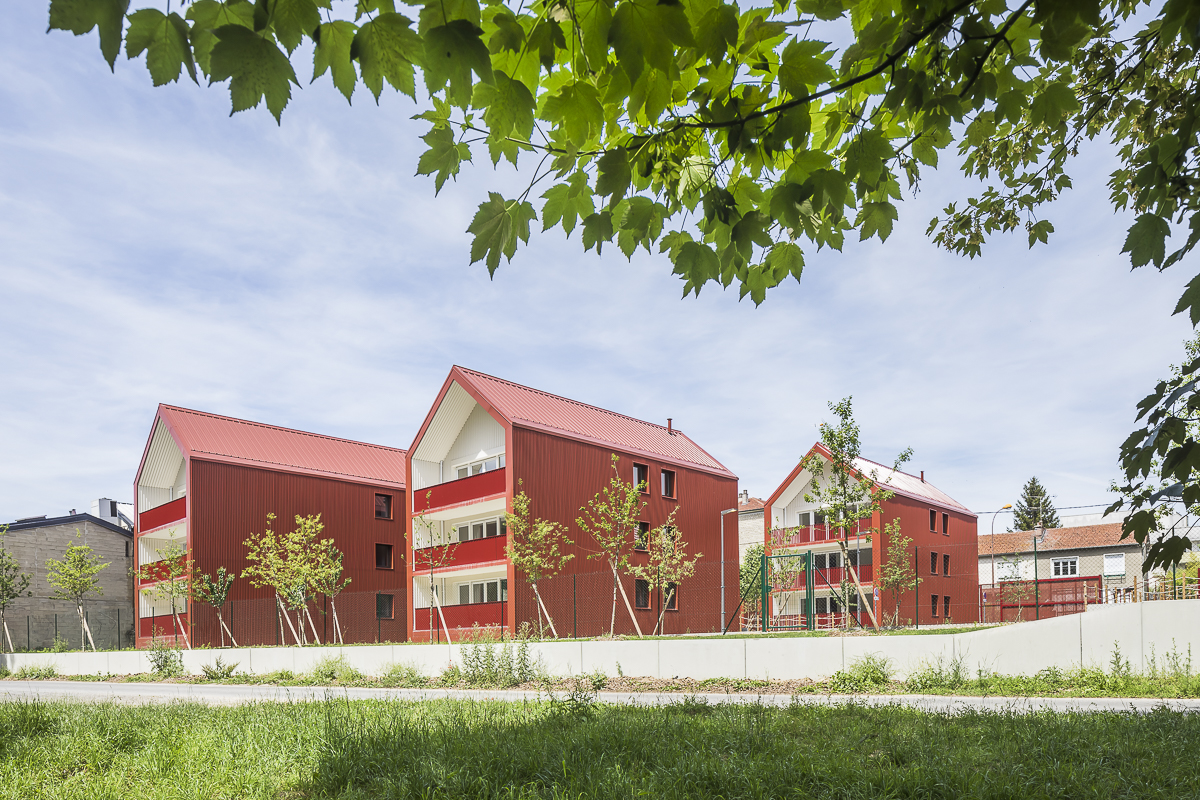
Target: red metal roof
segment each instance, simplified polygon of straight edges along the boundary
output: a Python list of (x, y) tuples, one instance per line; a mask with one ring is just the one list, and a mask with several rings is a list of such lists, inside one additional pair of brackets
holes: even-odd
[(381, 484), (400, 489), (405, 488), (405, 450), (305, 432), (167, 405), (159, 405), (158, 415), (167, 425), (182, 450), (190, 457), (257, 467)]
[(565, 398), (461, 367), (455, 367), (451, 375), (456, 371), (477, 391), (511, 424), (521, 427), (545, 430), (558, 435), (648, 455), (732, 478), (737, 477), (687, 436), (677, 430), (669, 432), (665, 427)]

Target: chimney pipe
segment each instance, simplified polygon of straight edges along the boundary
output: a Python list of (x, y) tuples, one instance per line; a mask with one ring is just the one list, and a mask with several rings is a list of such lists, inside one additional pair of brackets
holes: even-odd
[(920, 473), (920, 479), (923, 484), (925, 481), (924, 472), (923, 469)]
[(672, 419), (673, 418), (668, 418), (667, 421), (667, 429), (669, 434), (673, 434)]

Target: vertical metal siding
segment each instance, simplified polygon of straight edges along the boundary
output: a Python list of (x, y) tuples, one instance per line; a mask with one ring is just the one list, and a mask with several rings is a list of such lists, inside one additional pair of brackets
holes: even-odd
[[(384, 490), (370, 485), (192, 459), (189, 516), (192, 553), (197, 571), (212, 574), (222, 566), (240, 576), (230, 594), (231, 601), (273, 597), (269, 589), (254, 589), (240, 574), (246, 566), (244, 542), (252, 532), (264, 531), (268, 512), (276, 513), (276, 530), (292, 530), (295, 516), (321, 513), (325, 538), (331, 538), (344, 554), (345, 576), (352, 579), (346, 593), (384, 591), (395, 595), (395, 618), (405, 619), (405, 499), (403, 490)], [(374, 518), (374, 494), (392, 493), (392, 521)], [(379, 570), (375, 568), (375, 543), (393, 545), (393, 570)]]

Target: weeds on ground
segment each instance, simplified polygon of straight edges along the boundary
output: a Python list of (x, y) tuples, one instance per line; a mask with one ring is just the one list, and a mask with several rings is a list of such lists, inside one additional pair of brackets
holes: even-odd
[(169, 643), (158, 628), (153, 628), (151, 641), (147, 651), (147, 657), (150, 663), (153, 675), (159, 678), (171, 678), (180, 676), (184, 673), (182, 654), (176, 645)]
[(56, 666), (52, 664), (42, 664), (40, 665), (28, 665), (20, 667), (14, 674), (14, 678), (18, 680), (48, 680), (58, 678), (58, 671)]
[(390, 666), (378, 680), (377, 684), (383, 687), (400, 688), (427, 688), (431, 681), (414, 666), (410, 664), (397, 663)]
[(335, 657), (327, 657), (317, 662), (309, 673), (300, 681), (305, 684), (326, 685), (352, 685), (362, 683), (365, 679), (363, 673), (351, 666), (344, 656), (339, 655)]
[(221, 680), (227, 680), (233, 677), (240, 662), (236, 662), (229, 664), (224, 663), (219, 655), (212, 665), (202, 665), (201, 669), (205, 679), (214, 681)]
[(889, 659), (877, 654), (868, 654), (854, 662), (848, 669), (836, 672), (828, 681), (829, 690), (833, 693), (844, 694), (857, 694), (878, 691), (890, 685), (892, 678), (892, 668)]
[[(476, 625), (466, 637), (461, 649), (460, 682), (470, 687), (507, 688), (531, 681), (536, 675), (535, 665), (530, 650), (530, 639), (524, 625), (515, 640), (498, 641), (493, 632)], [(448, 677), (443, 674), (443, 685)]]

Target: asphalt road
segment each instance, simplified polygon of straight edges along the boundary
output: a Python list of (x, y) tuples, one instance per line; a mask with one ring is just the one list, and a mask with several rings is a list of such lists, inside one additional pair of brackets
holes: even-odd
[[(500, 690), (405, 689), (326, 687), (281, 687), (265, 685), (245, 685), (44, 681), (0, 681), (0, 701), (40, 699), (139, 704), (181, 702), (196, 702), (214, 705), (232, 705), (260, 702), (302, 702), (331, 698), (356, 700), (377, 699), (412, 701), (439, 699), (518, 701), (544, 699), (544, 692)], [(960, 697), (925, 695), (804, 695), (699, 693), (695, 694), (600, 692), (597, 699), (603, 703), (631, 705), (670, 705), (690, 698), (714, 704), (757, 704), (785, 707), (795, 701), (806, 705), (840, 705), (850, 703), (869, 706), (899, 705), (937, 713), (952, 714), (968, 710), (1009, 711), (1026, 714), (1046, 710), (1058, 712), (1085, 712), (1118, 711), (1144, 713), (1163, 707), (1186, 712), (1200, 712), (1200, 699)]]

